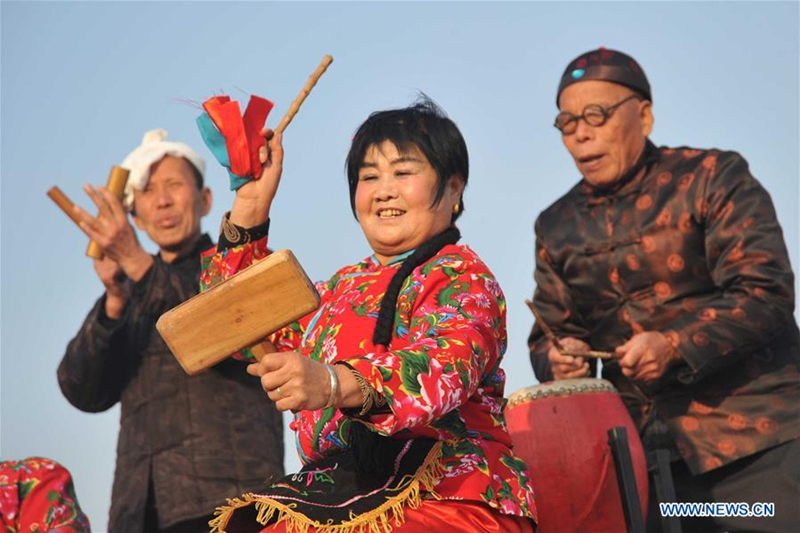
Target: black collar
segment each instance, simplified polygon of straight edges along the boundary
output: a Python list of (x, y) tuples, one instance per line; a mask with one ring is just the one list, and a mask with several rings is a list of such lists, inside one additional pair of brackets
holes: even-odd
[[(181, 265), (189, 261), (199, 263), (199, 257), (201, 253), (213, 246), (213, 242), (207, 233), (203, 233), (197, 241), (194, 247), (189, 251), (177, 257), (170, 265), (177, 266)], [(164, 262), (159, 252), (156, 256), (160, 261)]]

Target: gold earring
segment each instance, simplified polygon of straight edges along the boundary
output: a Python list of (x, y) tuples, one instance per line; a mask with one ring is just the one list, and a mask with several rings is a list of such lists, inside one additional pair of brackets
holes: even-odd
[(453, 210), (452, 211), (454, 215), (455, 215), (459, 214), (460, 210), (460, 203), (459, 205), (458, 203), (453, 206)]

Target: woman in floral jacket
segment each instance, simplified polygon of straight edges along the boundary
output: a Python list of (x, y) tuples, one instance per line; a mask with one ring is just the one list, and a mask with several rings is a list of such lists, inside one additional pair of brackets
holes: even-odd
[(76, 497), (70, 473), (61, 465), (51, 460), (38, 457), (34, 457), (19, 461), (0, 461), (0, 529), (4, 533), (52, 532), (63, 533), (90, 533), (90, 522), (81, 510)]
[[(458, 128), (428, 99), (407, 108), (375, 113), (357, 130), (346, 162), (352, 209), (375, 255), (345, 267), (317, 287), (321, 297), (319, 309), (269, 337), (276, 350), (248, 367), (280, 410), (292, 410), (303, 471), (266, 487), (264, 492), (229, 501), (211, 525), (223, 532), (255, 519), (270, 526), (263, 531), (354, 531), (371, 527), (404, 531), (533, 531), (536, 510), (525, 464), (513, 454), (503, 412), (505, 376), (500, 365), (506, 347), (505, 298), (491, 271), (467, 245), (456, 245), (460, 234), (453, 224), (463, 209), (462, 194), (468, 178), (468, 151)], [(238, 190), (231, 213), (224, 218), (220, 244), (204, 255), (201, 283), (207, 289), (268, 254), (267, 235), (269, 211), (282, 170), (281, 136), (275, 134), (262, 152), (263, 174)]]

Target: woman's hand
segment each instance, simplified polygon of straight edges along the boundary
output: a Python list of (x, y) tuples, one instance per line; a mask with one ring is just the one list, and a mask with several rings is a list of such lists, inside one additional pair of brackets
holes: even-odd
[(312, 360), (302, 354), (295, 352), (276, 352), (264, 356), (259, 362), (248, 365), (247, 372), (252, 375), (260, 377), (262, 387), (276, 404), (277, 408), (281, 411), (287, 411), (316, 410), (324, 408), (328, 402), (331, 390), (330, 375), (324, 364)]
[(257, 226), (265, 222), (269, 217), (270, 208), (276, 194), (282, 172), (283, 157), (282, 134), (273, 134), (273, 130), (267, 129), (260, 132), (266, 140), (265, 146), (261, 148), (259, 153), (262, 167), (260, 176), (258, 180), (250, 180), (237, 190), (229, 221), (241, 227), (249, 228)]

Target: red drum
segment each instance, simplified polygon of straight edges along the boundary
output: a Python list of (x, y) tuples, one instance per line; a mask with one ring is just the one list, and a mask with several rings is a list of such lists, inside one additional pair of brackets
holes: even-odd
[(519, 390), (510, 396), (505, 414), (509, 431), (514, 442), (514, 453), (527, 462), (539, 514), (538, 533), (591, 532), (627, 531), (612, 453), (608, 443), (608, 429), (621, 426), (626, 427), (643, 516), (646, 516), (648, 493), (647, 469), (644, 450), (636, 429), (615, 388), (608, 381), (597, 379), (572, 379), (552, 382)]

